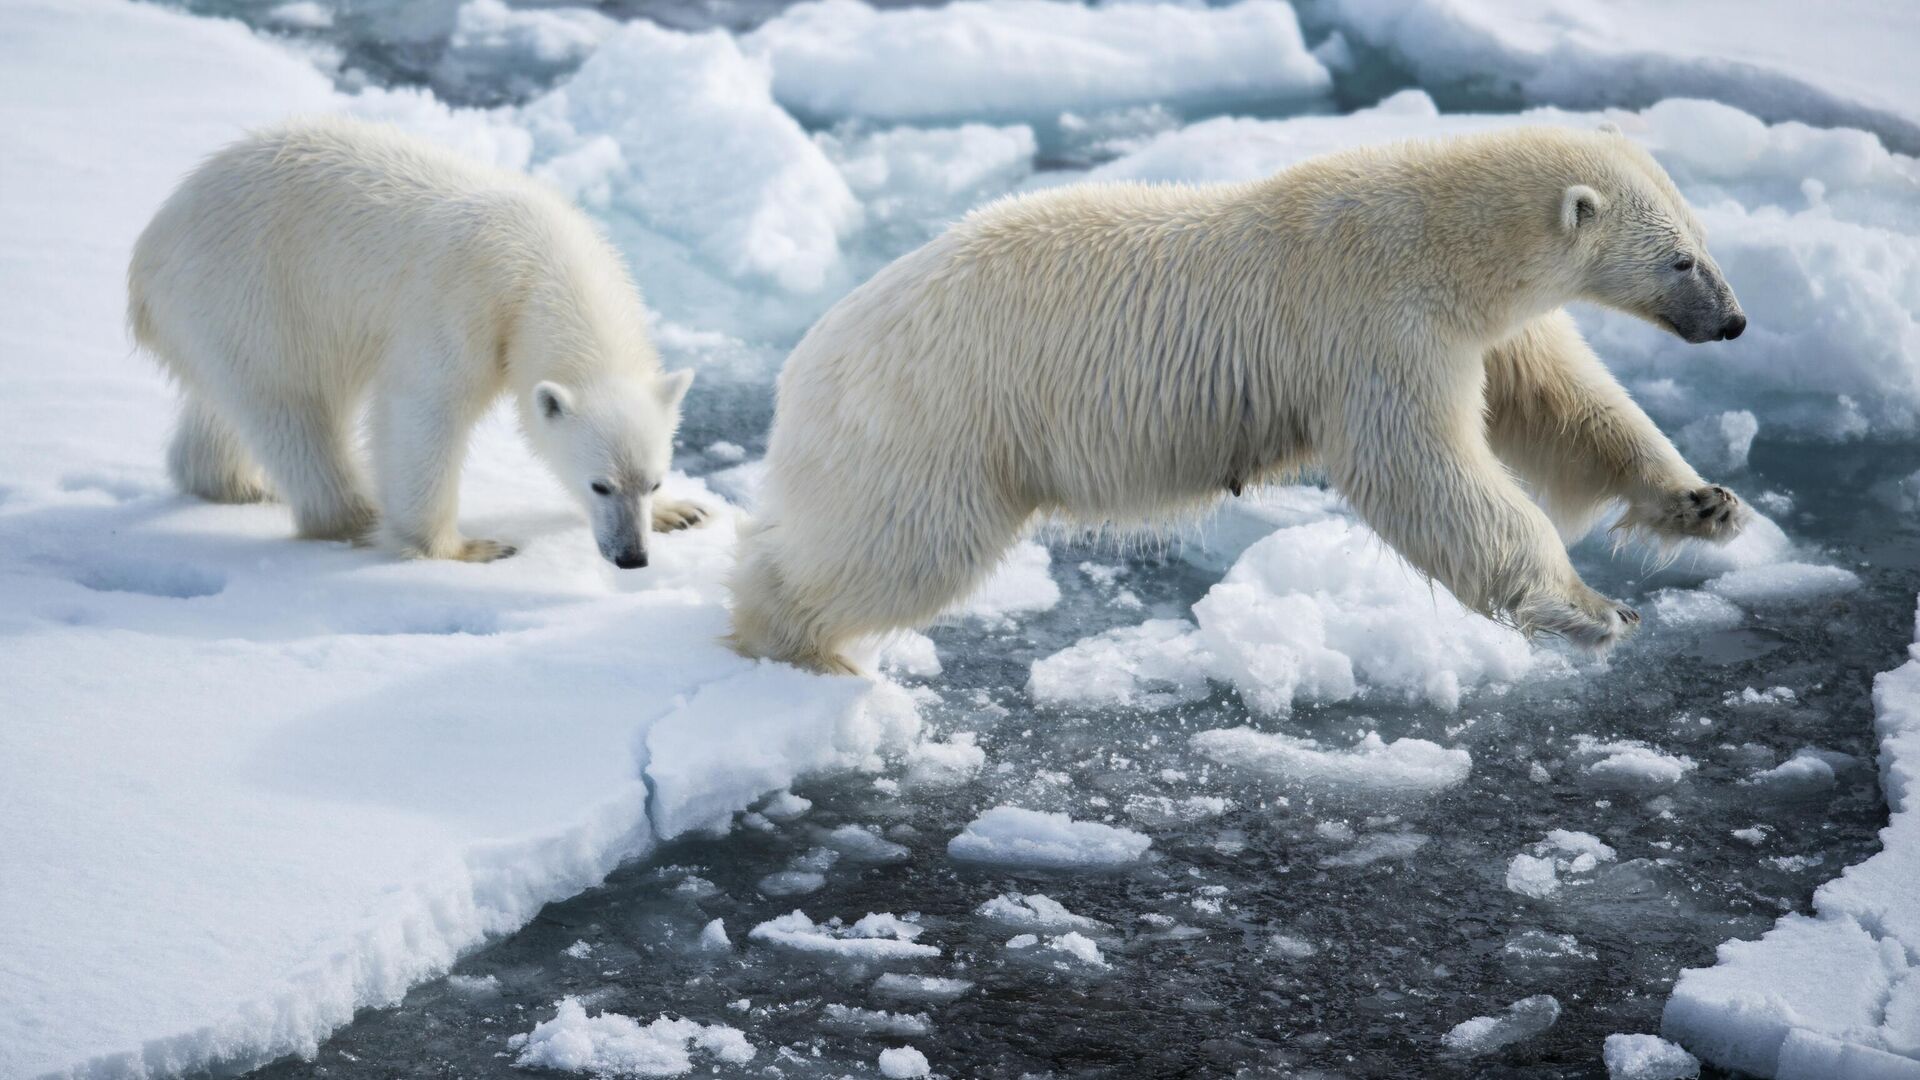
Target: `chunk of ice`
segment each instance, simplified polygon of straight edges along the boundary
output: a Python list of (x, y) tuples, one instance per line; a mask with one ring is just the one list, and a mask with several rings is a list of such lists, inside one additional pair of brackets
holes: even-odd
[(1550, 1028), (1559, 1018), (1561, 1008), (1556, 998), (1545, 993), (1517, 1000), (1500, 1016), (1483, 1016), (1464, 1021), (1448, 1031), (1441, 1040), (1446, 1049), (1454, 1053), (1469, 1056), (1485, 1054), (1502, 1047), (1534, 1036)]
[(958, 860), (1020, 866), (1087, 869), (1120, 866), (1138, 861), (1152, 844), (1148, 837), (1140, 833), (1095, 822), (1075, 821), (1063, 813), (1047, 813), (1003, 805), (984, 812), (948, 843), (949, 856)]

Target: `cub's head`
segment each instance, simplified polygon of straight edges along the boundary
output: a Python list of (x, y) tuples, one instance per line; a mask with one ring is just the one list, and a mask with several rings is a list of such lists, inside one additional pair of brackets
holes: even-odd
[(652, 378), (607, 377), (587, 385), (570, 388), (548, 380), (532, 388), (527, 421), (532, 442), (564, 486), (584, 507), (601, 554), (621, 569), (646, 567), (653, 497), (671, 464), (672, 442), (679, 422), (680, 404), (692, 380), (692, 371), (680, 371)]
[(1568, 185), (1560, 194), (1557, 226), (1577, 257), (1585, 297), (1659, 325), (1691, 344), (1737, 338), (1748, 322), (1729, 284), (1707, 249), (1705, 231), (1663, 169), (1646, 151), (1612, 129), (1580, 139), (1583, 181)]

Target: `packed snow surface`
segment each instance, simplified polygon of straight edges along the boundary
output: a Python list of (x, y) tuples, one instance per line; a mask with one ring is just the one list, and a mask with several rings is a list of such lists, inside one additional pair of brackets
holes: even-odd
[(1890, 810), (1890, 824), (1880, 833), (1884, 850), (1822, 885), (1814, 894), (1813, 915), (1789, 914), (1757, 941), (1732, 940), (1719, 947), (1715, 966), (1682, 971), (1664, 1012), (1663, 1034), (1717, 1065), (1779, 1080), (1835, 1076), (1920, 1079), (1920, 945), (1920, 762), (1920, 644), (1907, 664), (1875, 678), (1875, 727), (1880, 743), (1880, 782)]
[(1049, 813), (1011, 806), (998, 806), (979, 816), (948, 843), (948, 853), (957, 860), (1017, 866), (1084, 869), (1118, 866), (1134, 862), (1144, 856), (1152, 842), (1145, 834), (1096, 822), (1074, 820), (1064, 813)]

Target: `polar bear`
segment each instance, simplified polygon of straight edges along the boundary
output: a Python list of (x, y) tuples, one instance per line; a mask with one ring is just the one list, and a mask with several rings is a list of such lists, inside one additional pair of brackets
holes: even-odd
[[(129, 273), (129, 321), (134, 337), (178, 383), (185, 399), (167, 461), (180, 490), (219, 502), (255, 501), (274, 493), (290, 505), (301, 537), (358, 540), (373, 534), (405, 555), (484, 562), (514, 553), (505, 542), (463, 537), (456, 524), (458, 480), (470, 428), (503, 391), (511, 389), (529, 445), (587, 511), (600, 553), (621, 569), (646, 566), (648, 527), (671, 530), (700, 521), (701, 507), (658, 495), (691, 372), (662, 373), (638, 294), (618, 256), (587, 219), (563, 199), (525, 177), (473, 163), (385, 127), (333, 118), (298, 122), (243, 139), (209, 158), (172, 194), (136, 242)], [(364, 405), (370, 431), (373, 495), (366, 494), (353, 448), (357, 416)]]
[(1259, 182), (1209, 186), (1081, 185), (990, 204), (882, 271), (831, 309), (800, 342), (782, 372), (758, 519), (747, 529), (734, 579), (733, 645), (742, 653), (844, 672), (852, 639), (925, 623), (978, 584), (1036, 514), (1075, 524), (1155, 524), (1203, 510), (1222, 494), (1318, 464), (1366, 522), (1416, 567), (1479, 612), (1602, 650), (1637, 623), (1636, 612), (1589, 589), (1571, 566), (1555, 522), (1575, 530), (1615, 499), (1627, 506), (1621, 525), (1663, 538), (1731, 538), (1747, 514), (1732, 492), (1704, 482), (1607, 372), (1560, 307), (1590, 300), (1647, 318), (1692, 343), (1738, 337), (1746, 320), (1685, 201), (1653, 158), (1618, 132), (1523, 128), (1482, 135), (1354, 150), (1307, 161)]

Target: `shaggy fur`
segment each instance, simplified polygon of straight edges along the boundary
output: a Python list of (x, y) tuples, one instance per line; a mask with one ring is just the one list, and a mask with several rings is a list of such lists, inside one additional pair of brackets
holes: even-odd
[[(600, 551), (620, 565), (645, 565), (647, 527), (679, 527), (703, 516), (700, 508), (652, 496), (667, 468), (688, 374), (664, 375), (646, 330), (640, 299), (617, 255), (578, 210), (524, 177), (480, 166), (386, 128), (330, 119), (297, 123), (242, 140), (211, 157), (181, 184), (137, 241), (129, 273), (129, 320), (134, 336), (177, 381), (185, 397), (168, 464), (180, 490), (220, 502), (254, 501), (276, 493), (290, 505), (301, 537), (358, 540), (375, 532), (394, 549), (415, 556), (485, 561), (513, 553), (508, 544), (462, 537), (456, 523), (458, 478), (470, 428), (501, 392), (512, 391), (530, 445), (592, 517)], [(364, 403), (371, 431), (372, 495), (368, 494), (354, 450), (356, 418)]]
[(742, 653), (842, 671), (853, 638), (926, 623), (980, 582), (1036, 513), (1084, 523), (1166, 521), (1317, 460), (1363, 518), (1409, 561), (1477, 611), (1600, 648), (1615, 642), (1638, 617), (1581, 582), (1549, 517), (1514, 478), (1523, 476), (1562, 520), (1577, 524), (1613, 498), (1628, 504), (1627, 524), (1664, 537), (1729, 538), (1744, 512), (1729, 491), (1707, 487), (1586, 347), (1560, 306), (1582, 298), (1641, 315), (1693, 341), (1736, 335), (1745, 322), (1684, 201), (1652, 158), (1618, 134), (1539, 128), (1346, 152), (1306, 162), (1261, 182), (1218, 186), (1077, 186), (996, 202), (887, 268), (828, 312), (798, 346), (782, 373), (762, 504), (736, 570), (733, 642)]

